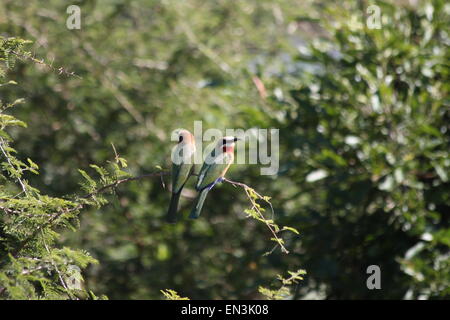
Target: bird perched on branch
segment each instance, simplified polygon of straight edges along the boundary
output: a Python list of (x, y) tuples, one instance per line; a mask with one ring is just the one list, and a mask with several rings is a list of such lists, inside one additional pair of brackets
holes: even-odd
[(222, 181), (225, 174), (234, 160), (234, 150), (235, 142), (240, 139), (230, 136), (220, 139), (216, 147), (205, 160), (205, 161), (199, 173), (196, 185), (196, 190), (200, 192), (189, 217), (193, 219), (199, 218), (204, 202), (209, 191), (213, 188), (215, 184)]
[(169, 223), (175, 223), (179, 200), (181, 195), (182, 190), (191, 173), (194, 163), (193, 159), (196, 148), (194, 136), (187, 130), (182, 129), (178, 133), (178, 143), (173, 150), (171, 159), (173, 164), (172, 167), (172, 194), (166, 218)]

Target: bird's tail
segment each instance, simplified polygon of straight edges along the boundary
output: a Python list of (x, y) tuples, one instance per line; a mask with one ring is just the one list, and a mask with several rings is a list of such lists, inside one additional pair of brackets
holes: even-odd
[(178, 205), (181, 194), (181, 190), (177, 193), (172, 193), (172, 196), (170, 202), (168, 211), (166, 217), (166, 221), (169, 223), (175, 223), (177, 219), (177, 215)]
[(189, 218), (193, 219), (197, 219), (198, 218), (200, 214), (205, 200), (210, 188), (206, 188), (202, 190), (197, 198), (197, 200), (190, 214)]

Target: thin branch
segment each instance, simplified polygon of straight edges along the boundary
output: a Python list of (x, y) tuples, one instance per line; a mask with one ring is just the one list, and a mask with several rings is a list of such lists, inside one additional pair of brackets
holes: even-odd
[(69, 71), (65, 68), (61, 66), (59, 67), (55, 67), (51, 64), (46, 63), (43, 59), (39, 59), (34, 56), (20, 53), (13, 50), (9, 51), (9, 52), (13, 54), (17, 57), (22, 59), (29, 60), (37, 64), (44, 66), (48, 68), (54, 72), (58, 73), (59, 75), (63, 74), (67, 76), (71, 76), (76, 77), (80, 79), (82, 79), (82, 77), (76, 74), (72, 71), (72, 72)]
[[(223, 177), (223, 180), (235, 186), (239, 186), (239, 187), (243, 188), (252, 204), (252, 206), (250, 210), (256, 212), (257, 216), (256, 219), (265, 223), (268, 228), (274, 237), (275, 242), (279, 245), (281, 249), (284, 253), (288, 254), (289, 252), (286, 248), (283, 243), (284, 241), (276, 234), (280, 231), (278, 226), (272, 222), (274, 220), (269, 220), (265, 218), (261, 211), (259, 204), (256, 203), (255, 198), (252, 194), (256, 195), (256, 198), (262, 200), (268, 204), (269, 204), (272, 212), (272, 217), (274, 214), (274, 210), (272, 205), (268, 198), (261, 195), (252, 188), (245, 184), (240, 182), (236, 182)], [(247, 214), (251, 217), (253, 215)], [(270, 251), (272, 252), (276, 247)]]
[(171, 173), (167, 172), (162, 171), (162, 172), (151, 173), (138, 176), (118, 180), (110, 184), (104, 186), (82, 197), (84, 199), (93, 197), (95, 195), (104, 192), (109, 189), (117, 187), (120, 184), (131, 181), (140, 180), (146, 178), (158, 176), (159, 177), (170, 174)]

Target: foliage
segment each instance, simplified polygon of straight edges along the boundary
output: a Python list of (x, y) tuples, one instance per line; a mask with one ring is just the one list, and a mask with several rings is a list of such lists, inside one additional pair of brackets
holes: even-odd
[[(13, 68), (18, 55), (25, 55), (28, 53), (23, 50), (24, 45), (32, 41), (27, 41), (22, 39), (11, 37), (7, 38), (0, 36), (0, 78), (4, 78), (7, 70)], [(10, 82), (9, 84), (14, 84), (14, 82)]]
[[(285, 158), (285, 176), (297, 181), (303, 187), (292, 199), (292, 207), (302, 207), (301, 223), (305, 249), (305, 267), (318, 283), (326, 283), (326, 296), (330, 298), (386, 297), (425, 298), (445, 298), (449, 293), (449, 198), (449, 109), (448, 99), (449, 89), (448, 48), (449, 8), (445, 1), (422, 1), (416, 6), (404, 6), (379, 1), (382, 25), (380, 29), (371, 29), (366, 26), (357, 4), (346, 3), (344, 7), (329, 5), (320, 15), (320, 21), (327, 32), (324, 36), (316, 39), (296, 58), (300, 63), (313, 62), (321, 68), (305, 74), (290, 91), (291, 101), (279, 101), (284, 104), (287, 115), (279, 124), (286, 127), (285, 133), (286, 149), (295, 151)], [(370, 294), (364, 286), (365, 270), (371, 263), (381, 266), (383, 289)]]
[(278, 280), (282, 282), (282, 286), (279, 289), (273, 290), (260, 286), (258, 289), (261, 294), (270, 300), (283, 300), (287, 299), (292, 296), (289, 286), (296, 284), (305, 278), (301, 277), (306, 274), (305, 270), (300, 269), (294, 272), (288, 271), (290, 277), (285, 278), (280, 275), (277, 276)]
[(167, 290), (161, 290), (161, 292), (165, 297), (168, 300), (189, 300), (189, 298), (185, 297), (181, 297), (176, 291), (169, 289), (165, 289)]
[[(0, 191), (0, 207), (2, 211), (0, 223), (0, 296), (12, 299), (75, 299), (81, 292), (81, 288), (72, 289), (68, 281), (75, 275), (68, 273), (71, 268), (85, 268), (89, 264), (98, 262), (86, 252), (81, 250), (74, 250), (67, 247), (58, 248), (56, 242), (61, 233), (55, 231), (55, 227), (73, 229), (78, 223), (77, 214), (81, 206), (74, 201), (43, 195), (38, 189), (31, 187), (25, 177), (28, 172), (38, 175), (39, 166), (28, 157), (26, 162), (19, 159), (16, 151), (11, 145), (13, 141), (7, 131), (8, 127), (17, 126), (26, 127), (25, 123), (4, 112), (23, 101), (19, 99), (12, 103), (1, 104), (0, 113), (0, 149), (2, 156), (0, 177), (2, 184)], [(6, 71), (14, 65), (17, 55), (23, 53), (23, 45), (28, 42), (16, 38), (0, 39), (1, 70)], [(74, 276), (78, 282), (84, 281), (79, 273)], [(16, 84), (9, 81), (9, 85)]]
[[(271, 252), (267, 252), (266, 254), (269, 254), (279, 246), (283, 252), (287, 254), (289, 252), (284, 245), (284, 240), (277, 235), (282, 231), (289, 231), (294, 233), (298, 235), (299, 233), (295, 228), (291, 227), (285, 226), (281, 228), (274, 222), (273, 218), (275, 214), (269, 196), (264, 196), (260, 195), (257, 191), (245, 184), (237, 182), (231, 181), (225, 178), (224, 180), (230, 183), (235, 186), (239, 186), (243, 188), (251, 204), (251, 208), (243, 211), (250, 217), (265, 224), (269, 229), (273, 236), (274, 237), (270, 239), (278, 244), (273, 248)], [(272, 215), (272, 219), (267, 219), (263, 214), (265, 210), (258, 201), (264, 202), (270, 206)]]
[[(28, 46), (33, 55), (22, 51), (7, 77), (13, 81), (0, 87), (3, 103), (22, 104), (17, 108), (2, 111), (2, 123), (15, 125), (2, 133), (2, 145), (12, 164), (3, 161), (2, 195), (20, 216), (35, 210), (40, 215), (17, 221), (13, 213), (1, 214), (11, 228), (4, 243), (14, 249), (48, 215), (67, 210), (31, 242), (20, 257), (7, 257), (9, 271), (17, 275), (0, 281), (22, 281), (8, 285), (18, 296), (43, 297), (36, 283), (52, 284), (46, 297), (67, 295), (54, 270), (48, 275), (42, 267), (56, 265), (61, 273), (67, 271), (61, 261), (74, 259), (56, 248), (86, 251), (101, 263), (80, 266), (87, 289), (115, 298), (161, 298), (160, 288), (171, 288), (193, 299), (252, 299), (262, 297), (352, 299), (449, 298), (449, 279), (449, 156), (448, 53), (449, 7), (444, 0), (394, 1), (246, 1), (92, 1), (75, 3), (81, 7), (81, 30), (68, 30), (65, 26), (67, 4), (54, 0), (5, 0), (0, 3), (1, 62), (4, 74), (7, 62), (24, 43), (14, 36), (34, 40)], [(192, 130), (194, 120), (202, 120), (203, 128), (280, 128), (280, 172), (275, 176), (261, 176), (256, 165), (234, 165), (226, 176), (252, 188), (239, 191), (227, 182), (212, 190), (199, 220), (184, 219), (195, 195), (191, 179), (180, 202), (180, 223), (166, 226), (163, 221), (170, 194), (163, 174), (170, 155), (170, 132), (181, 127)], [(260, 289), (284, 270), (300, 269), (308, 270), (308, 277), (287, 296), (285, 289)], [(289, 254), (276, 250), (264, 256), (274, 224), (294, 227), (281, 239)], [(381, 266), (382, 290), (366, 289), (366, 268), (373, 264)], [(368, 29), (366, 23), (370, 3), (381, 8), (381, 29)], [(250, 191), (269, 196), (275, 217), (261, 217), (257, 212), (270, 204)], [(17, 264), (28, 265), (38, 282), (18, 276)], [(26, 260), (34, 253), (43, 254), (39, 264)], [(147, 173), (157, 173), (152, 179), (130, 179)], [(23, 159), (10, 149), (13, 140)], [(265, 223), (254, 223), (249, 214)], [(52, 253), (46, 254), (43, 238)], [(108, 163), (104, 168), (89, 165)]]

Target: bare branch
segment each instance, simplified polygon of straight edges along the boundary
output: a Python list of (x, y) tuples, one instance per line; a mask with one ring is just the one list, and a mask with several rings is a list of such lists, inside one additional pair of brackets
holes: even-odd
[(82, 79), (82, 77), (76, 74), (72, 71), (68, 71), (65, 67), (59, 66), (61, 67), (55, 67), (51, 64), (46, 63), (43, 59), (39, 59), (34, 56), (17, 52), (13, 50), (9, 52), (13, 54), (17, 57), (25, 60), (29, 60), (37, 64), (42, 65), (59, 74), (59, 75), (63, 74), (67, 76), (71, 76), (76, 77), (80, 79)]

